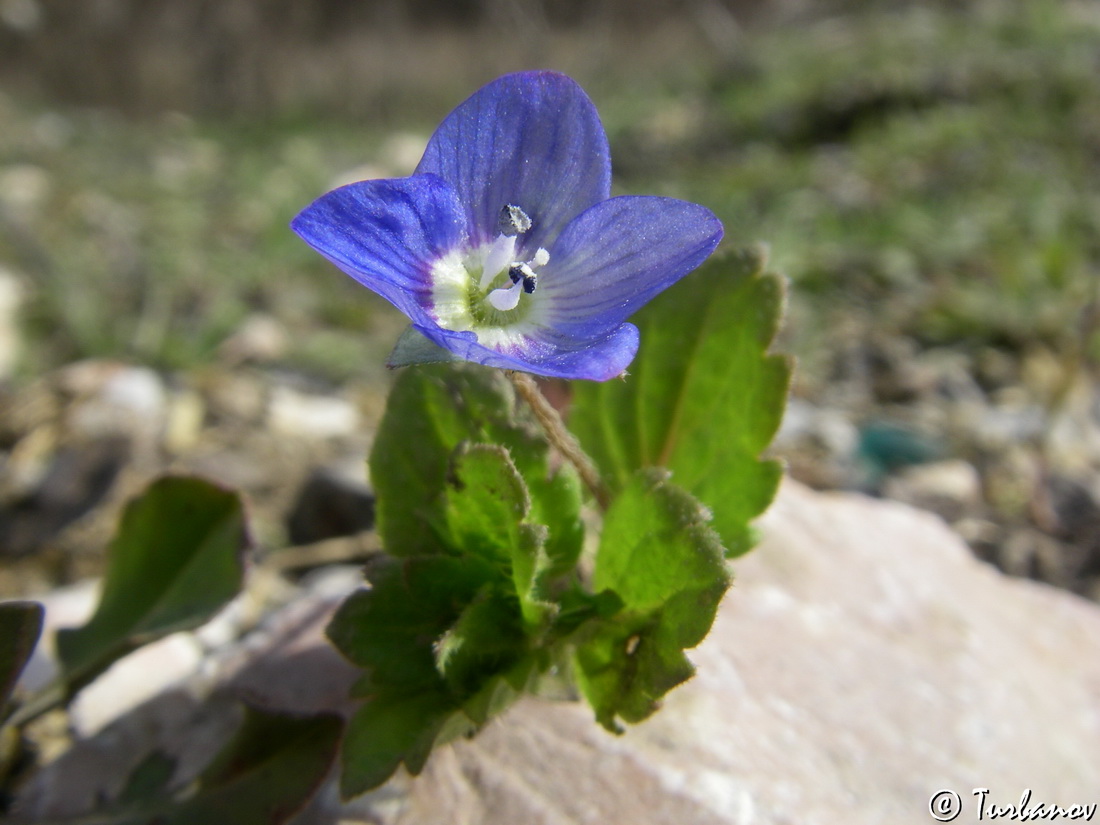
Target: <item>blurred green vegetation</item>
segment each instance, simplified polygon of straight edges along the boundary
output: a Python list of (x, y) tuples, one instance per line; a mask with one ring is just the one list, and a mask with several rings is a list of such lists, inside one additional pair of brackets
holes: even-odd
[[(609, 128), (617, 191), (676, 195), (706, 203), (725, 221), (731, 242), (768, 241), (775, 266), (793, 279), (789, 347), (817, 367), (836, 353), (843, 329), (856, 336), (875, 329), (916, 338), (923, 345), (995, 346), (1017, 351), (1038, 343), (1061, 352), (1076, 351), (1094, 326), (1100, 243), (1100, 8), (1093, 4), (1033, 0), (969, 5), (878, 4), (812, 21), (752, 25), (724, 54), (691, 64), (660, 84), (587, 84)], [(411, 167), (394, 136), (407, 130), (425, 137), (446, 111), (412, 109), (385, 122), (305, 116), (215, 122), (175, 115), (141, 119), (0, 98), (0, 258), (28, 279), (26, 375), (81, 356), (111, 354), (171, 369), (200, 364), (252, 312), (273, 314), (292, 332), (287, 363), (335, 379), (354, 375), (388, 346), (401, 321), (379, 300), (319, 259), (285, 227), (295, 212), (353, 168), (371, 164), (362, 176), (407, 174)]]
[(218, 346), (252, 313), (268, 313), (279, 319), (297, 339), (288, 357), (302, 367), (337, 378), (352, 373), (363, 356), (363, 333), (371, 334), (383, 302), (333, 270), (286, 228), (291, 216), (332, 184), (334, 176), (369, 159), (383, 136), (352, 124), (283, 121), (234, 125), (197, 122), (176, 114), (153, 121), (133, 121), (97, 112), (16, 109), (6, 120), (17, 127), (0, 134), (0, 188), (8, 199), (0, 228), (0, 257), (31, 277), (30, 299), (25, 312), (29, 340), (23, 368), (32, 373), (86, 355), (124, 357), (170, 369), (197, 365), (214, 357)]
[(1039, 344), (1066, 353), (1077, 349), (1094, 326), (1100, 258), (1100, 6), (1038, 0), (1030, 3), (977, 4), (951, 9), (912, 5), (833, 18), (800, 29), (763, 32), (700, 92), (699, 122), (690, 139), (664, 147), (663, 174), (721, 213), (733, 240), (765, 239), (772, 245), (775, 266), (794, 280), (796, 327), (789, 331), (800, 354), (833, 350), (838, 326), (912, 336), (921, 344), (991, 345), (1015, 352)]

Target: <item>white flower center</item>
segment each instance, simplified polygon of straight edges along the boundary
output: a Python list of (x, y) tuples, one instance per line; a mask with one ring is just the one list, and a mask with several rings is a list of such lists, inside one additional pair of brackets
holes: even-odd
[(530, 219), (519, 207), (509, 204), (502, 209), (500, 217), (500, 233), (492, 242), (473, 249), (455, 250), (437, 261), (432, 267), (432, 312), (440, 326), (446, 329), (477, 332), (479, 339), (500, 337), (493, 331), (508, 331), (528, 320), (533, 307), (533, 298), (520, 303), (524, 295), (533, 296), (537, 288), (538, 270), (549, 262), (549, 253), (543, 248), (538, 249), (529, 261), (516, 260), (518, 240), (533, 225)]

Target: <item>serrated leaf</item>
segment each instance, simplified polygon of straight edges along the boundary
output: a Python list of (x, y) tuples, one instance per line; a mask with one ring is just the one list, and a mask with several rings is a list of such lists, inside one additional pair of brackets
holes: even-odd
[(579, 382), (574, 391), (570, 427), (615, 489), (622, 489), (639, 467), (662, 466), (672, 469), (676, 483), (714, 509), (713, 527), (721, 536), (731, 556), (752, 547), (748, 523), (768, 507), (777, 489), (783, 468), (778, 462), (759, 460), (781, 422), (791, 369), (785, 357), (767, 354), (780, 320), (784, 299), (783, 281), (777, 276), (763, 273), (764, 259), (760, 251), (747, 250), (713, 257), (680, 284), (657, 298), (631, 318), (641, 331), (641, 347), (625, 381)]
[(569, 469), (550, 473), (548, 444), (527, 409), (518, 405), (510, 382), (500, 371), (462, 363), (412, 368), (402, 373), (392, 390), (370, 459), (372, 482), (376, 492), (378, 529), (388, 553), (399, 556), (418, 556), (464, 549), (447, 547), (447, 537), (438, 535), (438, 527), (446, 521), (446, 479), (456, 449), (465, 442), (498, 445), (506, 450), (513, 465), (528, 486), (531, 519), (548, 527), (547, 549), (553, 558), (576, 558), (583, 534), (579, 518), (579, 491)]
[(343, 745), (341, 781), (341, 794), (346, 798), (353, 797), (384, 783), (402, 762), (414, 776), (422, 769), (439, 734), (447, 720), (455, 713), (456, 705), (452, 697), (441, 687), (435, 690), (424, 690), (412, 693), (392, 692), (377, 696), (360, 707), (350, 720)]
[(618, 731), (617, 718), (637, 722), (654, 712), (665, 693), (691, 676), (694, 671), (683, 651), (701, 642), (712, 624), (719, 600), (730, 582), (723, 558), (723, 548), (716, 533), (708, 527), (709, 513), (689, 494), (668, 482), (666, 472), (650, 469), (636, 474), (612, 503), (607, 513), (593, 572), (593, 588), (612, 591), (623, 601), (620, 612), (604, 621), (577, 647), (576, 660), (579, 685), (603, 726)]
[[(489, 719), (502, 712), (517, 700), (532, 678), (537, 669), (535, 657), (527, 656), (515, 662), (507, 671), (497, 676), (494, 676), (482, 685), (478, 691), (464, 701), (462, 707), (462, 716), (466, 723), (466, 731), (456, 726), (455, 732), (467, 735), (484, 725)], [(442, 734), (439, 741), (448, 741), (447, 737)]]
[(57, 637), (58, 651), (70, 692), (74, 691), (133, 648), (173, 632), (196, 627), (210, 619), (239, 592), (244, 575), (244, 554), (249, 544), (242, 502), (237, 494), (195, 477), (165, 477), (155, 482), (125, 508), (116, 537), (109, 548), (104, 586), (95, 614), (82, 628), (60, 630)]
[[(444, 495), (444, 506), (438, 531), (446, 546), (500, 565), (502, 571), (510, 575), (525, 620), (533, 627), (541, 625), (554, 609), (546, 598), (545, 583), (556, 567), (544, 548), (549, 530), (545, 526), (525, 523), (531, 508), (527, 486), (516, 469), (507, 450), (499, 445), (462, 443), (453, 454)], [(570, 495), (563, 489), (551, 495)]]
[(435, 645), (455, 622), (478, 593), (499, 575), (493, 566), (480, 559), (430, 556), (411, 559), (380, 558), (367, 570), (371, 588), (355, 592), (340, 606), (326, 630), (329, 639), (350, 661), (367, 670), (367, 681), (357, 686), (356, 695), (364, 696), (395, 686), (407, 691), (442, 688), (442, 677), (436, 666)]
[(558, 606), (553, 602), (550, 587), (551, 579), (559, 573), (553, 560), (546, 551), (546, 529), (541, 525), (521, 525), (516, 543), (512, 546), (511, 561), (512, 582), (515, 594), (518, 599), (523, 620), (530, 631), (536, 634), (555, 614)]
[(24, 667), (32, 654), (41, 632), (45, 609), (39, 603), (27, 601), (0, 602), (0, 723), (5, 717), (5, 710), (15, 685)]
[(436, 530), (446, 547), (505, 566), (509, 565), (512, 549), (519, 541), (520, 526), (530, 510), (529, 494), (506, 449), (499, 445), (462, 442), (452, 455), (443, 496), (442, 507), (434, 513)]
[(540, 553), (544, 553), (546, 567), (544, 572), (546, 579), (553, 579), (573, 570), (581, 553), (584, 537), (584, 525), (580, 515), (583, 498), (583, 486), (577, 473), (571, 465), (564, 464), (552, 475), (534, 473), (526, 478), (531, 498), (531, 508), (528, 519), (531, 523), (548, 526), (548, 533), (542, 541)]
[(404, 373), (393, 390), (371, 457), (379, 529), (386, 549), (397, 558), (381, 559), (367, 572), (372, 588), (352, 595), (338, 611), (327, 631), (335, 646), (366, 671), (353, 688), (353, 696), (366, 700), (353, 719), (343, 759), (342, 791), (350, 796), (380, 784), (403, 762), (412, 773), (419, 771), (436, 741), (474, 731), (515, 699), (549, 657), (539, 648), (557, 607), (550, 601), (552, 577), (571, 572), (583, 542), (580, 483), (571, 467), (550, 472), (549, 445), (527, 408), (517, 408), (513, 387), (500, 372), (466, 364), (423, 368)]
[(457, 619), (439, 638), (435, 644), (436, 667), (453, 695), (464, 698), (476, 694), (490, 677), (511, 668), (525, 652), (526, 640), (521, 617), (515, 598), (496, 588), (485, 588), (465, 607)]

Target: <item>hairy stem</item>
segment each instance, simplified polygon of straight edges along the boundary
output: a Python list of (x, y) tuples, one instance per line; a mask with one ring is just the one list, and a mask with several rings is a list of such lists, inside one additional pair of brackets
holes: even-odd
[(512, 372), (510, 376), (517, 391), (524, 399), (530, 407), (539, 421), (552, 445), (558, 450), (561, 455), (575, 467), (581, 479), (602, 509), (606, 510), (610, 501), (608, 492), (595, 465), (583, 450), (573, 435), (566, 428), (560, 415), (542, 393), (534, 379), (526, 373)]

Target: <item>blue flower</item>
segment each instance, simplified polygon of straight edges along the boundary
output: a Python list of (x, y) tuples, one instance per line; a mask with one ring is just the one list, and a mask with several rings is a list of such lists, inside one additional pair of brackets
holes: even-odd
[(458, 358), (496, 367), (555, 377), (606, 380), (623, 373), (638, 349), (638, 329), (625, 320), (645, 303), (698, 266), (718, 245), (723, 226), (706, 207), (654, 195), (610, 197), (610, 162), (607, 138), (592, 102), (573, 80), (550, 71), (507, 75), (483, 87), (448, 116), (433, 135), (414, 174), (406, 178), (357, 182), (328, 192), (301, 212), (291, 226), (302, 238), (348, 274), (392, 303), (412, 320), (390, 363)]

